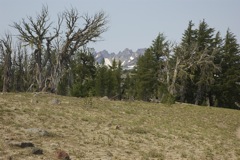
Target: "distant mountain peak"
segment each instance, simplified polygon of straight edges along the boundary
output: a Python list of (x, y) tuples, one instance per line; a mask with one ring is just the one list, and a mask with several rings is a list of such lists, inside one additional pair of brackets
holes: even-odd
[(105, 50), (98, 52), (93, 52), (94, 57), (97, 62), (100, 63), (101, 63), (104, 58), (106, 65), (111, 65), (111, 64), (114, 58), (117, 61), (121, 61), (123, 69), (131, 69), (135, 66), (139, 56), (144, 54), (146, 48), (137, 49), (135, 52), (128, 48), (126, 48), (122, 51), (121, 51), (117, 54), (114, 53), (114, 52), (110, 54), (107, 50)]
[(123, 52), (128, 52), (126, 51), (133, 52), (131, 49), (127, 48), (125, 48)]

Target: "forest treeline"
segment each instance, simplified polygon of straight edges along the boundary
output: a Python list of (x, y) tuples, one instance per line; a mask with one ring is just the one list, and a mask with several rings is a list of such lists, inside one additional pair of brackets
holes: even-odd
[(102, 63), (96, 63), (91, 51), (87, 47), (88, 42), (97, 42), (101, 36), (108, 28), (108, 18), (104, 12), (99, 12), (92, 16), (87, 15), (79, 15), (78, 11), (74, 9), (66, 10), (58, 15), (58, 19), (56, 24), (50, 21), (49, 11), (47, 7), (43, 6), (41, 12), (35, 17), (28, 16), (19, 22), (15, 22), (10, 26), (18, 32), (17, 39), (10, 33), (6, 33), (0, 40), (0, 72), (2, 76), (0, 82), (0, 87), (2, 92), (31, 92), (46, 91), (64, 95), (81, 97), (92, 96), (107, 96), (114, 99), (134, 99), (167, 103), (182, 102), (203, 105), (232, 108), (238, 108), (240, 101), (240, 49), (235, 35), (228, 29), (223, 36), (203, 20), (196, 26), (191, 20), (184, 32), (180, 43), (177, 44), (167, 40), (164, 34), (160, 33), (143, 55), (139, 57), (136, 67), (132, 70), (123, 70), (120, 61), (113, 60), (112, 65), (106, 66), (103, 59)]

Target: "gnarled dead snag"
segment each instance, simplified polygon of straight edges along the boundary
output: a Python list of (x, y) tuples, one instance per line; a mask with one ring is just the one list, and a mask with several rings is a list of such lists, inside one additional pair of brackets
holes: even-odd
[[(73, 9), (67, 10), (61, 14), (58, 15), (58, 21), (56, 27), (52, 28), (53, 24), (50, 20), (48, 9), (46, 6), (43, 6), (41, 12), (34, 18), (30, 16), (18, 23), (15, 22), (12, 27), (16, 29), (19, 33), (19, 39), (24, 42), (26, 46), (30, 46), (33, 50), (32, 55), (34, 63), (34, 75), (31, 76), (36, 78), (32, 81), (37, 82), (38, 90), (40, 91), (44, 88), (46, 80), (51, 79), (52, 90), (56, 90), (59, 81), (63, 74), (64, 70), (68, 69), (70, 60), (72, 55), (81, 47), (85, 46), (88, 42), (96, 42), (102, 33), (106, 31), (107, 18), (104, 12), (97, 13), (92, 17), (86, 14), (82, 16), (80, 16), (77, 10)], [(63, 21), (66, 25), (66, 27), (64, 30), (61, 29)], [(53, 47), (52, 42), (57, 42), (57, 46)]]

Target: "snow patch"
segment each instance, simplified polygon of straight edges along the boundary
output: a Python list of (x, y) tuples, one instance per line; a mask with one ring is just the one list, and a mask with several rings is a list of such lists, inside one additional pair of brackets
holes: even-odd
[(104, 58), (105, 64), (105, 65), (109, 66), (107, 65), (111, 66), (112, 64), (108, 58)]
[(136, 66), (134, 65), (130, 65), (132, 66), (128, 66), (128, 69), (132, 69)]
[(131, 56), (130, 59), (131, 60), (133, 60), (135, 58)]

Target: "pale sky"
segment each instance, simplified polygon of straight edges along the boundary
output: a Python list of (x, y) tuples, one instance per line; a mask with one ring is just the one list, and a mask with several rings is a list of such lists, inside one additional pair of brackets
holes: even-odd
[(192, 20), (198, 28), (198, 23), (204, 19), (206, 22), (217, 31), (221, 32), (222, 36), (224, 36), (228, 28), (237, 36), (238, 42), (240, 42), (240, 0), (0, 0), (0, 35), (2, 36), (7, 31), (13, 32), (13, 28), (9, 27), (14, 22), (18, 22), (23, 18), (30, 16), (35, 17), (36, 13), (40, 12), (43, 4), (48, 6), (51, 18), (55, 21), (56, 14), (72, 7), (76, 8), (81, 13), (87, 13), (90, 15), (102, 10), (109, 16), (109, 30), (101, 36), (104, 40), (93, 44), (89, 44), (89, 47), (95, 48), (96, 51), (109, 50), (107, 51), (117, 53), (127, 48), (131, 49), (135, 51), (139, 48), (148, 48), (159, 33), (164, 33), (168, 40), (179, 42), (185, 29), (186, 29), (189, 21)]

